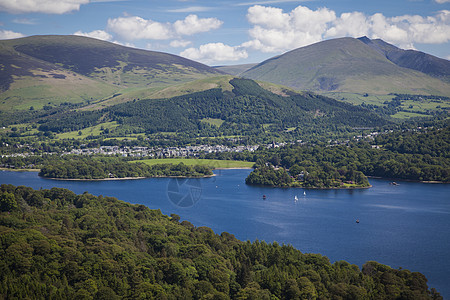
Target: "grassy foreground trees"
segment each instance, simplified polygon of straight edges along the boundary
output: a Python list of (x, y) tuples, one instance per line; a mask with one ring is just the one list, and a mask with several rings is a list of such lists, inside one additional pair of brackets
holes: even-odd
[(66, 189), (35, 190), (23, 186), (1, 185), (0, 190), (0, 297), (4, 299), (164, 299), (442, 299), (435, 290), (428, 290), (426, 278), (421, 273), (393, 269), (375, 262), (369, 262), (363, 265), (362, 269), (343, 261), (332, 264), (326, 257), (316, 254), (304, 254), (290, 246), (260, 242), (241, 242), (231, 234), (225, 232), (220, 235), (205, 227), (196, 227), (174, 215), (170, 217), (161, 214), (160, 210), (152, 210), (142, 205), (132, 205), (110, 197), (94, 196), (87, 193), (77, 195)]

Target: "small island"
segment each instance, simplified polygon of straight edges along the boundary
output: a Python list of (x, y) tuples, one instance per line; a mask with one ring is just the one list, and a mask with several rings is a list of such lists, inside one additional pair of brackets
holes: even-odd
[(252, 171), (246, 179), (246, 184), (253, 185), (259, 185), (275, 187), (296, 187), (322, 189), (340, 189), (363, 188), (367, 188), (371, 186), (367, 178), (362, 172), (351, 169), (336, 169), (330, 166), (326, 169), (317, 167), (312, 171), (309, 172), (297, 165), (289, 169), (285, 169), (281, 167), (277, 168), (266, 164), (265, 166), (259, 167)]

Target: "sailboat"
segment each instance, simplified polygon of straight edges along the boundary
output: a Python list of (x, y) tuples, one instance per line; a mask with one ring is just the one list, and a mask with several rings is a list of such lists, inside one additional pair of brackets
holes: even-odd
[(304, 191), (303, 195), (306, 196), (306, 191)]
[(295, 202), (299, 201), (298, 200), (297, 194), (294, 198)]

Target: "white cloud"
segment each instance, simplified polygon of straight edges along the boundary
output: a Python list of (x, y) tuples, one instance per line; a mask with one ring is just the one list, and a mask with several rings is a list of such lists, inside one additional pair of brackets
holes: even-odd
[(129, 41), (142, 39), (157, 40), (165, 40), (173, 38), (178, 38), (183, 35), (191, 35), (219, 28), (224, 23), (216, 18), (200, 18), (196, 15), (188, 15), (185, 19), (177, 21), (173, 23), (162, 23), (151, 20), (147, 20), (136, 16), (127, 16), (111, 19), (108, 20), (107, 27), (108, 31), (112, 32), (125, 41)]
[(0, 11), (5, 11), (9, 13), (39, 13), (58, 14), (62, 14), (70, 12), (75, 10), (79, 10), (80, 5), (89, 3), (89, 0), (57, 0), (59, 1), (51, 0), (0, 0)]
[(344, 13), (338, 18), (333, 21), (333, 26), (328, 28), (324, 35), (326, 37), (349, 36), (356, 37), (369, 35), (369, 31), (370, 25), (366, 17), (363, 13), (359, 12), (353, 12), (349, 13)]
[(191, 44), (193, 43), (191, 41), (179, 40), (175, 40), (171, 42), (170, 41), (170, 46), (176, 48), (182, 48), (186, 47)]
[(248, 9), (247, 19), (253, 26), (249, 31), (251, 40), (241, 45), (265, 52), (280, 52), (311, 44), (325, 39), (348, 36), (353, 37), (367, 36), (371, 38), (380, 38), (403, 48), (414, 48), (414, 43), (421, 43), (438, 44), (450, 41), (450, 11), (446, 10), (441, 11), (432, 16), (423, 17), (416, 15), (412, 16), (408, 15), (389, 18), (380, 13), (368, 16), (361, 12), (346, 12), (337, 17), (335, 12), (327, 8), (321, 8), (313, 10), (300, 5), (288, 13), (278, 8), (255, 5)]
[(321, 41), (329, 23), (337, 18), (335, 13), (327, 8), (321, 8), (315, 11), (303, 6), (299, 6), (288, 13), (284, 13), (281, 9), (256, 5), (248, 9), (247, 20), (255, 26), (249, 30), (249, 34), (254, 39), (242, 45), (266, 52), (277, 52), (304, 46), (316, 42)]
[(25, 37), (23, 36), (26, 36), (21, 33), (19, 33), (7, 30), (0, 30), (0, 40), (11, 39)]
[(161, 23), (150, 20), (146, 20), (140, 17), (133, 16), (131, 17), (121, 17), (113, 19), (109, 19), (107, 25), (108, 30), (112, 31), (116, 34), (121, 38), (128, 41), (142, 39), (148, 39), (161, 40), (168, 39), (172, 37), (171, 25), (168, 23)]
[(450, 3), (450, 0), (435, 0), (435, 2), (439, 4)]
[(258, 5), (249, 8), (248, 11), (247, 18), (249, 22), (255, 25), (262, 26), (270, 28), (287, 28), (289, 25), (289, 18), (290, 20), (289, 14), (283, 13), (283, 9), (271, 7), (266, 7)]
[(234, 47), (220, 43), (211, 43), (202, 45), (198, 48), (189, 48), (180, 53), (181, 56), (208, 64), (219, 62), (228, 61), (236, 61), (240, 59), (244, 59), (248, 57), (248, 54), (245, 49), (243, 49), (240, 47)]
[(84, 32), (78, 31), (73, 34), (75, 35), (89, 37), (107, 41), (111, 41), (112, 37), (112, 35), (102, 30), (93, 30), (95, 31), (87, 32), (88, 33)]
[(202, 32), (205, 32), (219, 28), (223, 23), (223, 22), (215, 18), (200, 18), (196, 15), (188, 15), (184, 20), (180, 20), (176, 21), (173, 25), (174, 29), (178, 34), (183, 35), (191, 35)]

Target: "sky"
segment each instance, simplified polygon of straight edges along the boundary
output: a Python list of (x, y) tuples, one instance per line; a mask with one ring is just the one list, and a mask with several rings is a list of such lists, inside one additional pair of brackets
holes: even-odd
[(223, 0), (219, 1), (193, 0), (0, 0), (0, 39), (18, 38), (34, 35), (83, 35), (132, 47), (175, 54), (210, 65), (227, 65), (257, 63), (297, 48), (333, 38), (366, 36), (373, 39), (378, 38), (404, 49), (414, 49), (450, 60), (450, 0), (305, 0), (301, 1), (287, 0)]

